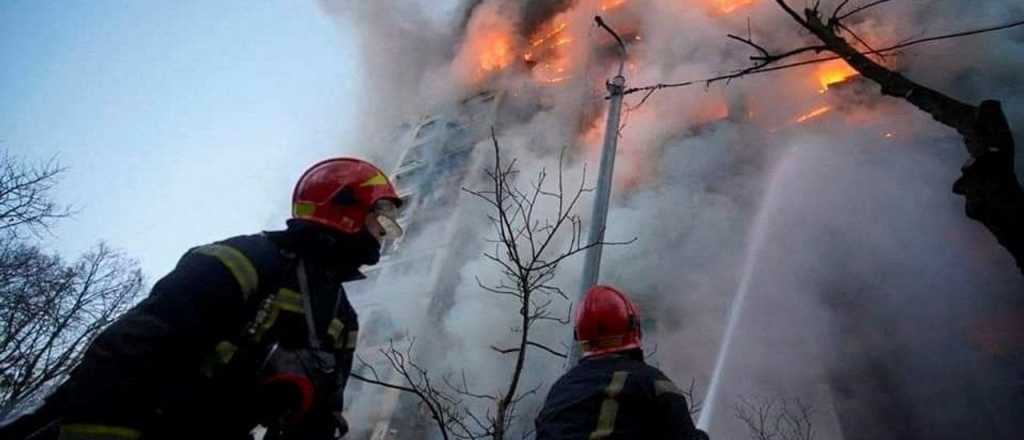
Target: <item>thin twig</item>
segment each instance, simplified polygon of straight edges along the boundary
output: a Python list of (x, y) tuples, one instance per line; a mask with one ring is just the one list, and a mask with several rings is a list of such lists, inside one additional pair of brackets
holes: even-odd
[(892, 0), (877, 0), (872, 2), (856, 8), (852, 10), (848, 13), (842, 15), (837, 18), (836, 21), (841, 21), (856, 14), (867, 10), (874, 7), (888, 2)]
[[(772, 72), (821, 63), (842, 58), (838, 56), (826, 56), (807, 60), (774, 66), (770, 66), (754, 70), (744, 70), (728, 74), (701, 79), (672, 83), (660, 83), (654, 85), (630, 88), (623, 92), (624, 95), (640, 92), (648, 92), (644, 99), (645, 101), (653, 91), (669, 88), (684, 87), (700, 83), (707, 84), (758, 74)], [(1005, 24), (983, 28), (929, 37), (914, 39), (876, 50), (859, 52), (863, 55), (874, 55), (891, 53), (909, 47), (926, 43), (993, 32), (1014, 28), (1024, 25), (1024, 19)]]

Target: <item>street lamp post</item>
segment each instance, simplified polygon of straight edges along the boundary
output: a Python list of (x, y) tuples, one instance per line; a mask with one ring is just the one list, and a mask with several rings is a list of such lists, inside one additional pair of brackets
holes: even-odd
[[(624, 65), (626, 57), (626, 48), (622, 39), (597, 15), (595, 19), (597, 25), (609, 32), (616, 40), (620, 49), (620, 62), (617, 75), (605, 84), (609, 93), (609, 106), (597, 183), (587, 244), (603, 243), (609, 204), (619, 131), (621, 108), (625, 88)], [(590, 247), (585, 251), (582, 285), (578, 299), (581, 299), (587, 290), (598, 282), (603, 245), (599, 244)], [(573, 341), (568, 359), (568, 368), (572, 368), (581, 358), (581, 347)]]

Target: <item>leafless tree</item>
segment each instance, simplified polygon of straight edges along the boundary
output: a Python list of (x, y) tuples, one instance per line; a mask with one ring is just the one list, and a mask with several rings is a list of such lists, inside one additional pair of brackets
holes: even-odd
[[(585, 185), (585, 169), (578, 185), (567, 187), (564, 174), (564, 152), (554, 182), (550, 182), (546, 169), (540, 170), (525, 191), (516, 183), (521, 174), (516, 161), (503, 162), (499, 143), (492, 129), (491, 138), (494, 151), (494, 165), (486, 171), (487, 188), (479, 190), (463, 188), (465, 192), (485, 202), (491, 211), (488, 217), (496, 236), (488, 242), (495, 248), (483, 256), (501, 272), (500, 280), (490, 285), (477, 277), (477, 284), (484, 292), (512, 300), (518, 317), (514, 333), (518, 342), (509, 347), (489, 346), (501, 356), (511, 356), (514, 362), (507, 381), (491, 392), (472, 391), (463, 375), (460, 380), (453, 380), (451, 375), (442, 376), (443, 388), (431, 383), (428, 372), (413, 362), (409, 351), (399, 356), (393, 348), (382, 352), (403, 381), (402, 385), (386, 385), (375, 375), (368, 382), (413, 393), (429, 410), (445, 438), (449, 435), (463, 439), (490, 438), (505, 439), (516, 418), (516, 408), (523, 400), (536, 395), (542, 384), (524, 390), (523, 374), (529, 352), (536, 350), (547, 355), (565, 358), (566, 354), (531, 337), (540, 324), (568, 325), (570, 316), (555, 315), (555, 301), (569, 302), (569, 298), (553, 282), (559, 265), (567, 259), (594, 246), (627, 244), (633, 242), (586, 242), (583, 236), (583, 220), (575, 213), (580, 201), (589, 190)], [(472, 411), (465, 399), (486, 400), (488, 408), (482, 415)], [(554, 212), (547, 217), (543, 212)]]
[(39, 233), (45, 231), (53, 221), (70, 215), (70, 209), (54, 202), (51, 193), (65, 169), (52, 160), (37, 166), (28, 165), (6, 152), (0, 152), (0, 233), (22, 235), (23, 232)]
[[(771, 50), (756, 42), (750, 33), (745, 37), (734, 35), (727, 36), (752, 48), (757, 53), (750, 57), (752, 65), (726, 74), (704, 79), (631, 88), (626, 93), (646, 92), (641, 104), (659, 89), (727, 81), (751, 75), (783, 70), (838, 59), (842, 59), (866, 78), (880, 85), (882, 94), (904, 100), (960, 134), (970, 156), (953, 188), (954, 192), (966, 198), (966, 216), (983, 224), (1015, 259), (1020, 271), (1024, 270), (1024, 195), (1014, 169), (1015, 145), (1010, 128), (998, 100), (986, 100), (976, 105), (966, 103), (913, 81), (890, 68), (886, 56), (919, 44), (986, 33), (1024, 26), (1024, 20), (1019, 19), (1002, 24), (941, 35), (909, 39), (898, 43), (884, 44), (869, 41), (858, 33), (857, 27), (848, 20), (892, 1), (888, 0), (865, 1), (861, 6), (849, 7), (851, 0), (843, 0), (827, 15), (823, 12), (820, 0), (815, 1), (800, 14), (784, 0), (775, 0), (778, 6), (815, 40), (783, 50)], [(817, 56), (823, 52), (831, 53), (826, 56)]]
[(69, 210), (54, 203), (50, 193), (63, 169), (52, 161), (38, 167), (28, 166), (5, 153), (0, 153), (0, 416), (37, 397), (51, 386), (60, 382), (79, 361), (84, 348), (105, 326), (134, 303), (142, 284), (142, 276), (135, 262), (101, 244), (70, 265), (57, 256), (46, 253), (28, 240), (48, 230), (53, 221), (69, 215)]
[(101, 244), (70, 265), (64, 263), (57, 257), (45, 254), (36, 247), (10, 242), (0, 255), (0, 315), (3, 323), (0, 329), (0, 407), (8, 410), (27, 399), (31, 399), (64, 378), (79, 361), (84, 349), (98, 333), (134, 303), (142, 284), (142, 276), (135, 263)]
[(684, 398), (688, 406), (688, 412), (693, 417), (697, 417), (703, 408), (703, 400), (697, 397), (696, 390), (696, 379), (691, 379), (689, 386), (685, 389), (681, 389), (680, 391)]
[(462, 396), (454, 391), (456, 386), (452, 384), (449, 377), (443, 377), (442, 387), (432, 381), (430, 372), (414, 360), (413, 351), (415, 340), (411, 338), (404, 348), (397, 348), (392, 338), (386, 348), (380, 348), (377, 353), (387, 360), (387, 364), (396, 375), (397, 384), (382, 378), (373, 364), (359, 357), (359, 371), (365, 371), (367, 375), (355, 373), (351, 375), (355, 379), (372, 384), (413, 394), (417, 397), (420, 406), (426, 410), (436, 424), (443, 439), (448, 440), (453, 437), (462, 439), (481, 438), (466, 425), (467, 414), (463, 405)]
[(750, 438), (754, 440), (813, 440), (815, 435), (812, 420), (813, 408), (799, 399), (777, 398), (754, 398), (742, 397), (734, 407), (734, 413), (737, 418), (742, 421), (749, 430)]
[[(514, 420), (517, 404), (537, 392), (539, 386), (523, 391), (521, 385), (527, 354), (532, 348), (547, 354), (565, 358), (565, 354), (531, 338), (531, 330), (542, 323), (569, 324), (569, 317), (556, 316), (551, 312), (554, 300), (570, 301), (564, 292), (552, 284), (559, 264), (569, 258), (594, 246), (627, 244), (633, 242), (586, 242), (583, 237), (583, 220), (575, 211), (583, 195), (588, 192), (585, 166), (579, 184), (567, 190), (564, 179), (564, 149), (560, 160), (554, 188), (547, 188), (547, 169), (541, 169), (525, 191), (516, 184), (520, 173), (516, 161), (502, 162), (500, 146), (492, 128), (492, 142), (494, 150), (494, 165), (487, 173), (489, 187), (485, 190), (463, 189), (486, 203), (493, 210), (489, 217), (496, 236), (491, 242), (495, 250), (483, 255), (501, 271), (502, 279), (491, 286), (478, 279), (478, 285), (486, 292), (515, 300), (519, 316), (518, 343), (511, 347), (490, 346), (496, 353), (514, 356), (514, 364), (506, 387), (489, 397), (494, 403), (494, 410), (483, 416), (493, 439), (502, 440)], [(555, 212), (548, 218), (539, 218), (546, 202)], [(567, 242), (562, 243), (562, 234), (568, 235)], [(467, 395), (477, 395), (465, 390), (460, 390)]]

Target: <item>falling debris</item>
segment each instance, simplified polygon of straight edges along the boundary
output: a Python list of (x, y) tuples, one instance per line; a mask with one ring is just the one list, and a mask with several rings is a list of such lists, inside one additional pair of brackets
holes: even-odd
[(832, 86), (845, 82), (851, 78), (860, 75), (857, 71), (851, 67), (843, 60), (835, 60), (823, 63), (818, 67), (817, 74), (821, 86), (820, 93), (824, 93)]
[(803, 123), (823, 115), (827, 113), (833, 109), (829, 106), (824, 106), (815, 109), (810, 112), (806, 114), (802, 115), (795, 119), (795, 123)]

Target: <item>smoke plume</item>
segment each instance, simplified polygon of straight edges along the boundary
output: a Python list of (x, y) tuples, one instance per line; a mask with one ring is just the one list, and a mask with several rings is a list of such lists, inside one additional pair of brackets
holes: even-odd
[[(990, 318), (1006, 311), (1024, 311), (1024, 282), (1011, 259), (982, 226), (964, 217), (962, 199), (949, 190), (967, 156), (958, 135), (900, 100), (881, 97), (878, 88), (838, 61), (725, 82), (658, 91), (641, 104), (642, 93), (626, 97), (607, 239), (637, 238), (635, 244), (606, 248), (601, 278), (635, 295), (648, 322), (651, 359), (679, 384), (697, 383), (700, 398), (711, 381), (734, 299), (746, 288), (716, 401), (711, 404), (713, 437), (738, 438), (747, 434), (730, 409), (738, 396), (793, 396), (814, 405), (818, 439), (850, 436), (850, 423), (874, 422), (879, 436), (907, 438), (1013, 438), (1022, 431), (1012, 415), (1021, 408), (1021, 395), (1009, 385), (1020, 372), (1020, 346), (1014, 362), (993, 339)], [(599, 14), (628, 41), (627, 86), (700, 79), (747, 66), (752, 49), (725, 38), (726, 33), (752, 37), (761, 46), (782, 50), (813, 42), (774, 2), (765, 0), (672, 0), (482, 1), (446, 4), (408, 0), (349, 2), (323, 0), (324, 9), (360, 35), (365, 81), (363, 132), (357, 134), (370, 157), (390, 162), (402, 152), (392, 134), (422, 116), (452, 111), (461, 100), (486, 89), (503, 93), (496, 126), (505, 156), (522, 160), (522, 185), (540, 167), (557, 167), (559, 152), (568, 147), (568, 177), (595, 177), (607, 103), (604, 83), (619, 67), (613, 39), (592, 24)], [(415, 276), (380, 281), (376, 290), (401, 327), (422, 336), (424, 362), (438, 373), (465, 371), (472, 387), (491, 393), (504, 385), (510, 362), (487, 347), (513, 343), (515, 304), (480, 290), (475, 281), (499, 277), (498, 269), (478, 256), (489, 248), (485, 206), (463, 194), (457, 209), (436, 228), (457, 220), (462, 257), (443, 276), (451, 301), (434, 316), (424, 315), (433, 291), (423, 291)], [(973, 104), (987, 98), (1002, 100), (1012, 128), (1024, 128), (1024, 94), (1017, 76), (1024, 70), (1024, 33), (1018, 29), (919, 46), (887, 57), (885, 64), (928, 86)], [(887, 3), (847, 21), (867, 39), (878, 44), (1002, 23), (1024, 15), (1024, 6), (1007, 2), (945, 1)], [(531, 352), (526, 389), (541, 383), (542, 395), (562, 370), (561, 359)], [(580, 260), (562, 266), (559, 283), (571, 295), (579, 291)], [(568, 342), (569, 328), (552, 326), (539, 337), (555, 347)], [(526, 431), (541, 401), (524, 402), (517, 427)], [(450, 246), (441, 232), (418, 239), (419, 247)], [(822, 7), (828, 12), (840, 2), (825, 1)], [(874, 398), (892, 407), (871, 406)], [(488, 150), (489, 137), (477, 149)]]

